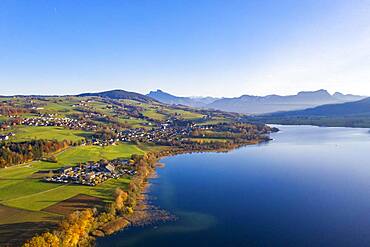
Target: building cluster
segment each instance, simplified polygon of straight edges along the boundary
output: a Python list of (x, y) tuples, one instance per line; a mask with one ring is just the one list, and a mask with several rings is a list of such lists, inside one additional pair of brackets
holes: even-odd
[(146, 142), (161, 143), (166, 142), (170, 142), (176, 139), (184, 137), (189, 136), (191, 130), (190, 128), (168, 127), (166, 129), (160, 128), (155, 128), (148, 130), (141, 128), (125, 130), (121, 132), (119, 137), (121, 141), (128, 142), (137, 142), (135, 141), (146, 143)]
[(94, 136), (91, 141), (91, 145), (99, 146), (103, 147), (104, 146), (116, 145), (117, 143), (121, 141), (121, 139), (117, 138), (106, 139), (106, 140), (99, 138), (95, 138)]
[(44, 178), (44, 181), (48, 182), (68, 184), (69, 183), (91, 186), (95, 186), (111, 178), (119, 178), (125, 175), (129, 175), (131, 176), (136, 174), (136, 170), (135, 166), (130, 165), (128, 161), (120, 159), (110, 161), (88, 162), (75, 167), (70, 166), (64, 167), (57, 170), (53, 171), (52, 176)]
[(84, 101), (86, 100), (82, 100), (77, 104), (73, 104), (72, 107), (88, 107), (89, 105), (89, 103), (95, 102), (94, 100), (90, 100)]
[(93, 124), (88, 123), (87, 121), (74, 119), (66, 117), (62, 117), (62, 118), (46, 116), (40, 116), (42, 117), (37, 117), (27, 118), (23, 119), (20, 123), (21, 125), (34, 126), (54, 126), (63, 127), (71, 129), (76, 129), (91, 130), (89, 131), (95, 130), (99, 127), (98, 126)]
[(92, 119), (103, 118), (108, 117), (104, 114), (93, 112), (86, 112), (83, 114), (83, 118), (88, 119)]
[(159, 128), (153, 128), (149, 130), (147, 129), (141, 128), (125, 130), (119, 133), (117, 137), (120, 140), (126, 142), (133, 142), (137, 141), (142, 142), (149, 142), (161, 144), (174, 141), (180, 140), (183, 138), (190, 137), (192, 132), (196, 130), (208, 130), (212, 128), (212, 126), (207, 126), (197, 125), (193, 123), (189, 122), (188, 124), (181, 126), (176, 125), (170, 121), (165, 122), (167, 123), (162, 123)]

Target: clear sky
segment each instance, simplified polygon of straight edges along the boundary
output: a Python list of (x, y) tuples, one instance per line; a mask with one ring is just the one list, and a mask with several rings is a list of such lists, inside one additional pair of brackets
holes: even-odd
[(301, 90), (312, 90), (324, 88), (330, 91), (370, 95), (370, 0), (166, 0), (86, 0), (34, 1), (0, 0), (0, 94), (67, 94), (114, 89), (118, 88), (144, 93), (158, 88), (179, 95), (238, 96), (242, 94), (291, 94)]

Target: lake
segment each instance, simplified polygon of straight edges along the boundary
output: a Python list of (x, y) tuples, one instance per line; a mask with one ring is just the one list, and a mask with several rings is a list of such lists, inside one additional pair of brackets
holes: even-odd
[(97, 246), (267, 246), (357, 246), (370, 246), (370, 134), (367, 129), (337, 128), (330, 128), (307, 126), (278, 126), (282, 131), (271, 135), (274, 140), (266, 144), (245, 147), (226, 153), (185, 154), (163, 159), (165, 167), (157, 170), (159, 177), (151, 180), (152, 184), (149, 191), (153, 203), (177, 216), (178, 220), (152, 226), (131, 228), (97, 241)]

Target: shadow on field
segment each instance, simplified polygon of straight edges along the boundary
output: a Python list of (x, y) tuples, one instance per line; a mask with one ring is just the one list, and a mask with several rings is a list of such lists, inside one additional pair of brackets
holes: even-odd
[(47, 214), (43, 212), (33, 211), (22, 209), (5, 206), (0, 204), (0, 246), (21, 246), (21, 243), (34, 236), (35, 234), (50, 230), (55, 228), (62, 217), (58, 215)]
[(4, 224), (0, 225), (0, 246), (19, 246), (28, 239), (32, 238), (35, 234), (39, 234), (46, 231), (56, 228), (57, 224), (50, 222), (21, 222), (23, 223)]
[(42, 211), (61, 215), (65, 215), (65, 216), (77, 210), (82, 210), (90, 208), (94, 208), (101, 209), (105, 206), (105, 203), (99, 198), (83, 194), (79, 194), (75, 196), (52, 205), (42, 210)]

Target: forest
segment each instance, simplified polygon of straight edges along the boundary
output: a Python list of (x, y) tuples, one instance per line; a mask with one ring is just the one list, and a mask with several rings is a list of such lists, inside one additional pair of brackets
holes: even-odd
[(66, 140), (65, 141), (47, 140), (29, 140), (31, 141), (19, 142), (10, 142), (0, 143), (0, 168), (20, 164), (31, 161), (35, 160), (39, 160), (48, 156), (53, 153), (57, 152), (66, 148), (72, 144), (72, 143)]

